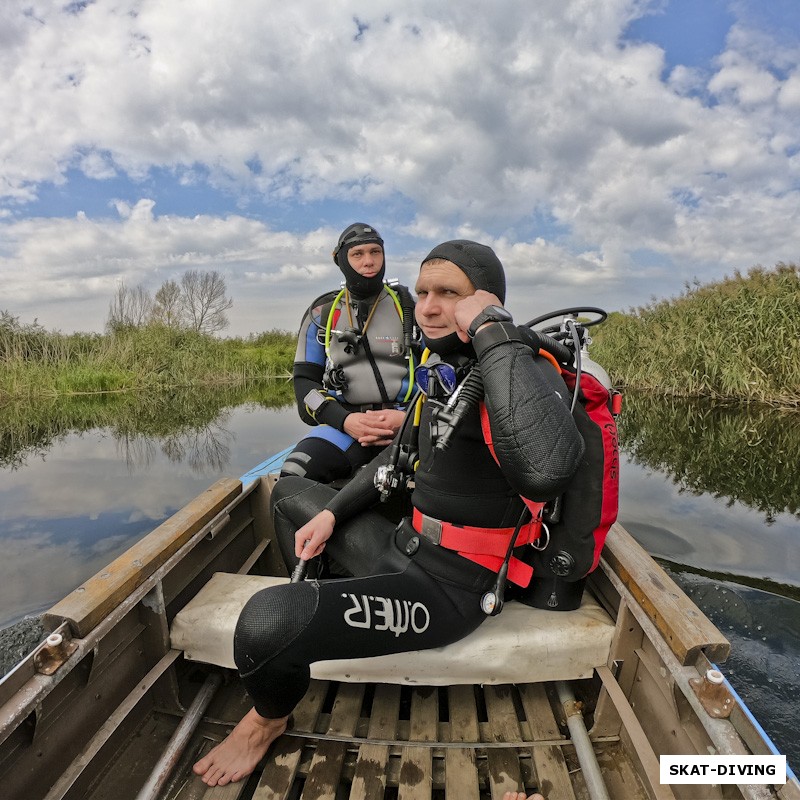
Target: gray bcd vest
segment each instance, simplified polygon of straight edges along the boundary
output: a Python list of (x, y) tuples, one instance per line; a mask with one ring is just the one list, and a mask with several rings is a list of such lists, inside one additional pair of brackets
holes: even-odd
[[(345, 297), (336, 306), (340, 312), (331, 333), (327, 357), (334, 367), (342, 367), (347, 385), (342, 391), (342, 399), (350, 405), (365, 405), (389, 402), (402, 402), (405, 398), (409, 368), (403, 343), (403, 323), (393, 299), (384, 288), (378, 298), (378, 305), (371, 317), (366, 332), (354, 352), (346, 352), (346, 343), (340, 340), (335, 331), (343, 331), (349, 326)], [(355, 324), (357, 304), (351, 303), (351, 314)], [(386, 395), (382, 393), (376, 374), (377, 369)], [(361, 320), (362, 325), (353, 325), (359, 331), (366, 320)], [(330, 313), (335, 314), (335, 308)]]

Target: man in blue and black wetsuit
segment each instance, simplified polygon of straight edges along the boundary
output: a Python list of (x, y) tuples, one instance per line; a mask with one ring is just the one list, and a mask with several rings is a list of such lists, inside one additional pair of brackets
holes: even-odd
[[(396, 447), (386, 448), (340, 491), (302, 478), (281, 478), (272, 495), (274, 524), (281, 549), (290, 568), (298, 556), (308, 560), (325, 551), (352, 576), (334, 580), (309, 580), (277, 586), (256, 593), (244, 607), (237, 624), (234, 643), (235, 664), (255, 705), (225, 740), (193, 767), (208, 786), (223, 785), (247, 776), (286, 727), (288, 716), (308, 688), (311, 664), (318, 660), (360, 658), (442, 646), (465, 637), (487, 617), (482, 599), (491, 593), (510, 543), (537, 542), (542, 520), (528, 511), (563, 493), (583, 459), (584, 443), (570, 411), (568, 391), (556, 367), (532, 349), (503, 306), (506, 282), (501, 262), (488, 246), (459, 239), (435, 247), (422, 263), (417, 283), (416, 317), (429, 349), (438, 357), (425, 367), (427, 400), (422, 407), (419, 426), (403, 425), (397, 439), (412, 443), (418, 459), (411, 498), (414, 514), (397, 526), (373, 509), (380, 501), (381, 467), (391, 466)], [(476, 365), (481, 370), (483, 403), (468, 404), (462, 416), (442, 414), (445, 399), (459, 387), (463, 398)], [(530, 566), (511, 558), (508, 579), (524, 586), (531, 580)], [(509, 793), (507, 800), (525, 796)]]
[(402, 422), (405, 405), (411, 395), (414, 358), (412, 339), (413, 302), (407, 287), (384, 282), (385, 266), (383, 240), (373, 226), (354, 222), (339, 237), (333, 257), (345, 278), (341, 291), (329, 293), (314, 301), (302, 320), (293, 370), (294, 387), (300, 417), (315, 428), (301, 440), (285, 462), (281, 474), (299, 476), (326, 483), (351, 476), (357, 468), (370, 461), (392, 438)]

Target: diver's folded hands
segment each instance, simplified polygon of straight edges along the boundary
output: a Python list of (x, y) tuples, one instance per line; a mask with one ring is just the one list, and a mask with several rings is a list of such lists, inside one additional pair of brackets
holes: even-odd
[(390, 443), (402, 420), (403, 413), (393, 409), (375, 411), (357, 412), (348, 415), (344, 423), (344, 431), (362, 444), (370, 445), (375, 444)]

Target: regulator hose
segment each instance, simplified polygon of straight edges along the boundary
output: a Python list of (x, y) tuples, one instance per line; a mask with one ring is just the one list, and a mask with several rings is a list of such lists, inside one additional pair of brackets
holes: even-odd
[(403, 314), (403, 339), (404, 351), (408, 354), (410, 352), (413, 341), (413, 330), (415, 322), (414, 312), (415, 306), (414, 300), (408, 288), (403, 285), (397, 285), (396, 291), (400, 298), (400, 303)]
[(470, 371), (446, 405), (436, 410), (437, 437), (434, 446), (436, 450), (443, 451), (449, 447), (451, 437), (462, 420), (473, 407), (477, 407), (484, 395), (484, 387), (480, 367), (476, 364)]
[(573, 351), (568, 347), (552, 337), (534, 330), (524, 325), (520, 325), (517, 329), (524, 343), (528, 345), (536, 354), (541, 349), (551, 354), (560, 364), (564, 364), (568, 366), (572, 365), (574, 357)]

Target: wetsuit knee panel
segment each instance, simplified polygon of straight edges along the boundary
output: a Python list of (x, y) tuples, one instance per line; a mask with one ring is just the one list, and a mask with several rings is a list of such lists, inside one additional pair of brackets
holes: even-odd
[(234, 659), (240, 674), (246, 675), (259, 668), (286, 648), (309, 623), (316, 611), (318, 604), (318, 587), (313, 581), (280, 585), (259, 591), (247, 601), (238, 619), (234, 635)]
[[(348, 477), (353, 470), (346, 451), (353, 445), (353, 438), (330, 427), (323, 426), (309, 434), (297, 444), (294, 450), (285, 460), (281, 470), (281, 477), (298, 476), (317, 481), (328, 482), (343, 477)], [(363, 449), (356, 441), (358, 449)]]
[(295, 476), (282, 477), (282, 478), (275, 483), (270, 496), (270, 503), (273, 510), (277, 504), (286, 499), (299, 494), (315, 483), (306, 478)]
[(280, 477), (273, 488), (270, 500), (270, 509), (272, 517), (281, 516), (295, 523), (298, 527), (306, 522), (323, 509), (336, 493), (331, 487), (306, 478), (302, 478), (295, 476)]

